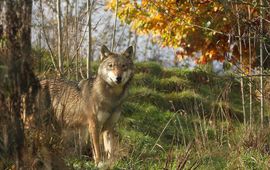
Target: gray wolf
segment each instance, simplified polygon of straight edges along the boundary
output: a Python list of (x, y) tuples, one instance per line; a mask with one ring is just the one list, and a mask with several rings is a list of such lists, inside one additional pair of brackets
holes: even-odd
[[(64, 127), (88, 127), (89, 132), (92, 140), (93, 148), (93, 153), (96, 166), (104, 160), (108, 160), (114, 156), (114, 127), (120, 116), (121, 112), (121, 105), (125, 99), (134, 73), (134, 65), (132, 60), (133, 52), (132, 46), (128, 47), (123, 53), (113, 53), (105, 46), (101, 46), (101, 60), (95, 80), (83, 80), (78, 84), (74, 82), (59, 79), (51, 80), (47, 79), (40, 82), (42, 89), (48, 92), (46, 100), (49, 101), (57, 120), (62, 122)], [(101, 147), (102, 142), (99, 138), (103, 139), (104, 147)], [(100, 148), (105, 148), (103, 153)]]

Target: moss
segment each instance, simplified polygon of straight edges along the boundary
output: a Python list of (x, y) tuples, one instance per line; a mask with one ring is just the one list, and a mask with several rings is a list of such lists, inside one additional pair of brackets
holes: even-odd
[(161, 109), (168, 110), (170, 106), (169, 102), (164, 98), (164, 94), (152, 89), (144, 87), (133, 87), (130, 91), (130, 95), (128, 99), (128, 101), (130, 101), (144, 104), (147, 103), (157, 106)]
[(158, 77), (162, 75), (162, 73), (163, 69), (162, 69), (161, 65), (155, 62), (138, 62), (140, 63), (136, 63), (135, 68), (136, 66), (136, 73), (145, 73), (149, 74), (153, 76), (157, 76)]
[(159, 91), (168, 93), (175, 92), (179, 92), (187, 88), (189, 88), (190, 84), (188, 80), (179, 77), (173, 76), (169, 78), (165, 78), (158, 80), (159, 79), (155, 79), (153, 84), (154, 84), (155, 87), (154, 88)]
[(153, 83), (155, 79), (156, 78), (151, 75), (152, 74), (142, 73), (137, 73), (139, 74), (135, 74), (133, 80), (133, 85), (136, 86), (143, 86), (152, 87)]
[(171, 103), (174, 110), (180, 110), (193, 111), (194, 103), (194, 102), (199, 100), (200, 102), (202, 99), (202, 97), (197, 93), (193, 91), (190, 90), (187, 90), (177, 93), (174, 92), (174, 93), (167, 94), (165, 98)]
[(160, 92), (164, 92), (168, 93), (175, 92), (179, 92), (183, 90), (184, 89), (190, 88), (190, 82), (187, 80), (186, 79), (174, 76), (169, 78), (158, 78), (149, 74), (143, 73), (139, 73), (134, 76), (133, 85), (138, 86), (145, 86), (149, 88), (154, 89)]
[(130, 116), (135, 113), (142, 112), (143, 112), (143, 108), (141, 108), (141, 104), (134, 102), (125, 102), (122, 107), (122, 111), (125, 116)]
[(174, 76), (179, 77), (185, 77), (187, 75), (192, 73), (193, 71), (189, 69), (183, 69), (172, 67), (174, 68), (165, 68), (163, 72), (163, 77), (165, 78), (169, 78)]

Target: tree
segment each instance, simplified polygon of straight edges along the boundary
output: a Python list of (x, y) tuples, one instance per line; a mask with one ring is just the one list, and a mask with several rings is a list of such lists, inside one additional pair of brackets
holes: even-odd
[(90, 78), (91, 74), (91, 68), (92, 52), (92, 14), (94, 6), (95, 1), (93, 0), (87, 0), (87, 4), (88, 18), (88, 48), (87, 65), (87, 78)]
[(62, 28), (61, 13), (61, 0), (57, 0), (57, 19), (58, 23), (57, 21), (58, 26), (57, 31), (58, 29), (57, 33), (58, 31), (58, 43), (57, 41), (58, 45), (58, 62), (60, 74), (63, 74), (63, 64), (62, 43), (63, 42), (62, 39)]
[[(269, 5), (261, 6), (255, 1), (250, 0), (245, 2), (231, 1), (197, 0), (192, 1), (174, 0), (159, 0), (149, 1), (145, 0), (139, 1), (119, 0), (118, 5), (122, 7), (118, 9), (118, 17), (124, 22), (131, 24), (134, 30), (138, 30), (139, 34), (147, 34), (149, 33), (157, 37), (154, 39), (164, 46), (179, 47), (184, 49), (185, 55), (190, 56), (195, 56), (194, 53), (201, 51), (202, 55), (197, 60), (198, 63), (205, 63), (214, 60), (219, 60), (223, 61), (225, 58), (225, 53), (230, 52), (230, 48), (232, 44), (237, 43), (238, 36), (237, 19), (237, 12), (235, 7), (237, 4), (239, 11), (240, 23), (241, 27), (240, 30), (242, 38), (241, 39), (243, 44), (249, 38), (246, 35), (248, 28), (251, 27), (253, 31), (259, 33), (259, 27), (260, 9), (269, 7)], [(248, 66), (248, 46), (242, 46), (243, 63)], [(239, 49), (235, 48), (233, 52), (233, 62), (238, 61), (240, 57)], [(116, 0), (113, 0), (108, 3), (109, 8), (116, 10), (115, 3)], [(247, 5), (251, 7), (251, 16), (249, 20), (248, 16)], [(268, 12), (263, 18), (270, 18), (270, 14)], [(264, 33), (264, 38), (270, 39), (268, 35)], [(263, 30), (267, 31), (266, 26)], [(253, 53), (254, 59), (256, 54)]]
[[(32, 104), (34, 99), (33, 98), (38, 88), (37, 81), (32, 71), (31, 64), (31, 24), (32, 4), (32, 0), (4, 0), (0, 2), (0, 15), (1, 13), (0, 24), (0, 63), (2, 66), (0, 71), (2, 80), (0, 84), (1, 107), (0, 132), (1, 137), (5, 138), (5, 149), (10, 152), (6, 154), (14, 160), (17, 169), (23, 168), (23, 158), (24, 136), (22, 117), (23, 109), (21, 105), (23, 98), (27, 100), (26, 114), (31, 112)], [(3, 106), (7, 110), (2, 110)]]

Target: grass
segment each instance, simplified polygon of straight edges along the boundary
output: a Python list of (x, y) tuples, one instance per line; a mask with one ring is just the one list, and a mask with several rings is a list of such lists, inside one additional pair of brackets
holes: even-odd
[[(124, 159), (119, 160), (115, 167), (119, 169), (162, 169), (167, 166), (173, 169), (178, 167), (179, 163), (179, 156), (184, 155), (188, 144), (194, 141), (190, 154), (186, 157), (187, 161), (184, 165), (187, 169), (198, 165), (198, 169), (265, 169), (269, 168), (269, 153), (261, 150), (257, 146), (252, 149), (245, 147), (245, 143), (247, 132), (252, 134), (257, 133), (252, 130), (248, 130), (243, 126), (242, 113), (242, 109), (239, 86), (239, 82), (230, 77), (225, 77), (216, 76), (202, 69), (198, 69), (193, 71), (187, 70), (181, 70), (174, 68), (168, 69), (158, 68), (158, 64), (148, 63), (143, 63), (138, 66), (129, 98), (123, 109), (124, 115), (119, 124), (123, 144), (128, 144), (127, 148), (133, 148), (130, 155)], [(127, 143), (126, 135), (129, 139), (131, 133), (135, 141), (129, 140)], [(153, 147), (154, 140), (158, 144)], [(268, 142), (263, 141), (264, 145)], [(246, 141), (253, 141), (249, 139)]]

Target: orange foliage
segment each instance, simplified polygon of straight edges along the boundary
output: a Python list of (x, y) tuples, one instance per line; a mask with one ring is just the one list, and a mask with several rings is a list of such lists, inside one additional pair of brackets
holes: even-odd
[[(195, 0), (191, 1), (181, 0), (140, 0), (142, 1), (119, 0), (119, 10), (118, 17), (124, 22), (131, 24), (133, 29), (136, 29), (139, 34), (146, 34), (150, 33), (155, 36), (155, 40), (163, 46), (180, 47), (184, 49), (183, 54), (179, 55), (181, 60), (181, 56), (193, 56), (194, 52), (202, 52), (202, 56), (198, 60), (198, 62), (203, 64), (213, 60), (217, 60), (221, 61), (225, 60), (225, 53), (230, 51), (230, 47), (231, 43), (228, 35), (231, 34), (237, 36), (237, 14), (239, 13), (246, 20), (248, 20), (248, 6), (245, 4), (237, 4), (239, 12), (236, 11), (236, 4), (227, 2), (221, 3), (220, 1), (212, 0)], [(257, 17), (258, 13), (256, 8), (252, 8), (251, 14), (253, 19)], [(243, 46), (243, 57), (248, 59), (247, 47), (249, 46)], [(111, 0), (108, 4), (109, 8), (114, 9), (116, 0)], [(244, 25), (248, 25), (242, 21), (241, 32), (248, 30)], [(237, 51), (234, 56), (237, 60), (239, 57), (239, 52)], [(239, 40), (235, 36), (234, 38), (234, 42)], [(248, 63), (248, 61), (244, 58), (244, 62)]]

